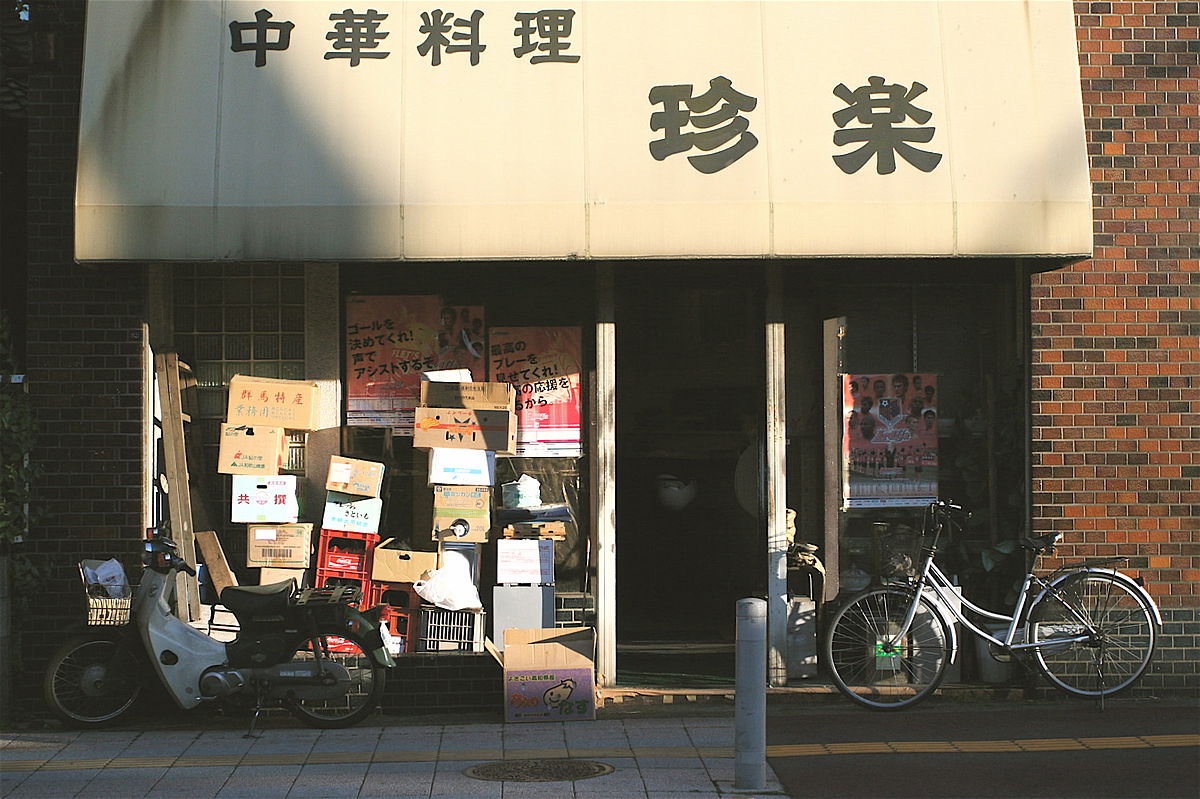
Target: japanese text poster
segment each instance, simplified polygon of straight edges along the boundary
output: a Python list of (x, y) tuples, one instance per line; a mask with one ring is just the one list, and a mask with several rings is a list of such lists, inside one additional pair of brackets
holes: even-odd
[(582, 342), (581, 329), (577, 327), (501, 327), (489, 329), (489, 362), (491, 381), (511, 383), (515, 388), (517, 397), (517, 454), (525, 456), (553, 456), (572, 457), (581, 455), (581, 396)]
[(928, 373), (855, 374), (843, 375), (843, 502), (845, 507), (892, 507), (921, 506), (935, 499), (938, 493), (937, 410), (937, 375)]
[(395, 435), (412, 435), (413, 409), (419, 404), (421, 372), (455, 368), (470, 368), (473, 380), (482, 380), (485, 372), (483, 357), (484, 316), (482, 307), (444, 306), (436, 295), (407, 296), (352, 296), (346, 302), (346, 362), (347, 424), (392, 427)]

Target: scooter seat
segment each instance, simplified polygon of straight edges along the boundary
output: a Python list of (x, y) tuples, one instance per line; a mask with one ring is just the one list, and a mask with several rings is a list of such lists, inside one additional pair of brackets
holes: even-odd
[(236, 615), (248, 614), (254, 615), (282, 613), (288, 606), (295, 589), (295, 579), (289, 579), (278, 583), (256, 586), (227, 586), (220, 594), (220, 602)]

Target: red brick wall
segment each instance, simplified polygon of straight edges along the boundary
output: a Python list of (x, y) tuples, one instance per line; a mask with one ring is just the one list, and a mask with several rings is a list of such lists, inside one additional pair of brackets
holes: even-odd
[(1200, 70), (1200, 13), (1197, 2), (1076, 2), (1077, 31), (1094, 202), (1094, 258), (1035, 278), (1032, 291), (1034, 453), (1034, 529), (1064, 531), (1061, 559), (1128, 554), (1169, 621), (1155, 677), (1169, 684), (1197, 674), (1197, 610), (1200, 606), (1200, 303), (1200, 190), (1197, 183), (1200, 164)]

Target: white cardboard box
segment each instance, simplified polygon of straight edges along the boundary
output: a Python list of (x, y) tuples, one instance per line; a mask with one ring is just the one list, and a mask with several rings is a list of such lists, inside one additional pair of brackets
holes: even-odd
[(495, 452), (484, 450), (434, 448), (429, 450), (429, 485), (491, 486), (495, 484), (496, 457)]
[(233, 475), (232, 480), (231, 509), (231, 521), (237, 523), (294, 523), (298, 521), (299, 510), (297, 496), (297, 477), (293, 475), (257, 476)]
[(498, 539), (497, 543), (497, 583), (542, 585), (554, 583), (554, 541), (533, 539)]

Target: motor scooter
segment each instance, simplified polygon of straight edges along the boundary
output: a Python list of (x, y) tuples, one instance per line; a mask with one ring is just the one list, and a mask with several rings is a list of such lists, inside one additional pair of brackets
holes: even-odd
[[(154, 674), (180, 708), (190, 709), (215, 700), (236, 697), (252, 699), (254, 712), (247, 735), (252, 736), (263, 707), (282, 705), (301, 721), (316, 728), (341, 728), (358, 723), (376, 708), (384, 691), (387, 668), (395, 664), (388, 650), (386, 625), (380, 626), (381, 605), (361, 612), (352, 605), (362, 594), (357, 588), (342, 586), (297, 590), (293, 580), (260, 586), (229, 586), (220, 593), (220, 602), (236, 616), (240, 628), (235, 640), (224, 644), (172, 615), (171, 606), (178, 572), (196, 573), (178, 553), (176, 545), (160, 531), (151, 528), (142, 553), (143, 576), (132, 598), (124, 600), (128, 615), (119, 626), (93, 627), (64, 643), (50, 660), (43, 683), (46, 703), (62, 720), (75, 725), (97, 725), (116, 721), (133, 707), (147, 681)], [(90, 604), (107, 602), (89, 597)]]

